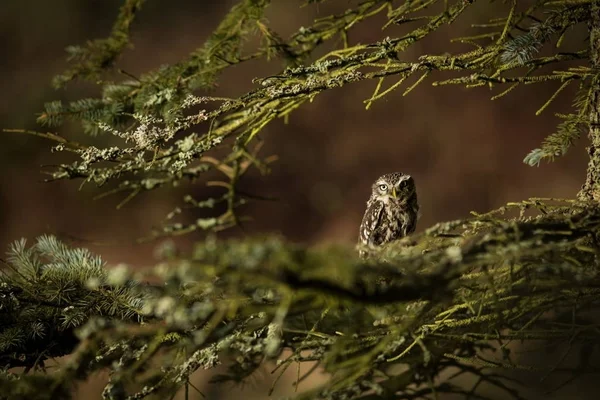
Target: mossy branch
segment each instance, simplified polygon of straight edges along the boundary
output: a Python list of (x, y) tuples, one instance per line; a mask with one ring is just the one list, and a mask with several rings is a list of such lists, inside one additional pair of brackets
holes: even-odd
[[(514, 385), (487, 368), (514, 368), (553, 373), (546, 365), (532, 365), (512, 358), (510, 352), (501, 352), (492, 358), (487, 353), (501, 339), (502, 348), (539, 339), (575, 343), (598, 339), (594, 323), (585, 314), (600, 301), (600, 278), (597, 261), (600, 249), (595, 239), (600, 231), (600, 211), (586, 203), (534, 199), (460, 221), (438, 224), (423, 233), (383, 248), (368, 263), (359, 259), (353, 249), (337, 248), (309, 249), (284, 243), (280, 238), (223, 242), (209, 239), (188, 256), (168, 256), (155, 270), (133, 275), (124, 269), (105, 271), (96, 257), (92, 274), (88, 273), (89, 253), (69, 249), (52, 238), (43, 238), (31, 249), (20, 243), (12, 247), (8, 271), (1, 279), (3, 313), (9, 317), (0, 334), (0, 359), (4, 367), (44, 368), (47, 359), (74, 351), (73, 361), (59, 370), (48, 371), (46, 381), (36, 375), (1, 376), (2, 394), (18, 389), (14, 379), (32, 385), (49, 383), (55, 393), (63, 393), (66, 383), (84, 379), (96, 371), (109, 367), (112, 377), (104, 393), (108, 398), (144, 398), (152, 394), (170, 393), (183, 385), (194, 371), (226, 363), (229, 372), (215, 381), (245, 380), (267, 360), (279, 359), (278, 365), (318, 361), (326, 372), (337, 371), (323, 386), (300, 394), (298, 398), (368, 398), (370, 391), (391, 396), (398, 392), (415, 393), (428, 387), (439, 392), (469, 393), (451, 380), (437, 381), (438, 375), (449, 367), (481, 377), (519, 398)], [(65, 272), (72, 275), (65, 283), (82, 282), (66, 299), (31, 296), (31, 290), (43, 285), (50, 295), (59, 289), (47, 283), (59, 281)], [(85, 317), (63, 325), (75, 333), (67, 336), (52, 334), (50, 317), (66, 321), (66, 314), (76, 314), (87, 309)], [(45, 260), (47, 248), (60, 249), (60, 265)], [(511, 219), (501, 216), (512, 210), (534, 214)], [(34, 327), (41, 323), (45, 328), (44, 334), (28, 340)], [(167, 284), (158, 286), (140, 283), (154, 276)], [(150, 366), (159, 360), (169, 368), (155, 372)], [(577, 373), (579, 366), (560, 365), (561, 370)], [(133, 320), (114, 313), (126, 303), (125, 311)], [(62, 301), (72, 305), (64, 309)]]

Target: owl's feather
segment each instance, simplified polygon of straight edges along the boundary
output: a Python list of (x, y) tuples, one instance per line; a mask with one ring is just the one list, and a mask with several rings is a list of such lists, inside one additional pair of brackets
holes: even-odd
[(382, 213), (384, 206), (383, 202), (377, 201), (372, 202), (368, 202), (366, 210), (361, 224), (360, 237), (362, 244), (367, 245), (373, 245), (373, 233), (376, 229), (379, 224), (380, 224)]

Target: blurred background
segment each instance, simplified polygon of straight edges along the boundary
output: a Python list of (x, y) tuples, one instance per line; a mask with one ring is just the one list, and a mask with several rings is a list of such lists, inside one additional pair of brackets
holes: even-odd
[[(280, 233), (291, 240), (309, 244), (336, 243), (354, 245), (372, 182), (381, 174), (399, 170), (415, 176), (422, 213), (418, 231), (440, 221), (465, 217), (473, 210), (481, 212), (533, 196), (548, 197), (574, 197), (585, 179), (585, 137), (564, 157), (534, 169), (522, 163), (524, 156), (554, 130), (559, 120), (553, 117), (553, 112), (570, 112), (573, 90), (566, 90), (541, 117), (534, 113), (559, 86), (550, 85), (521, 87), (495, 102), (489, 98), (503, 89), (468, 89), (454, 86), (432, 87), (428, 81), (403, 98), (404, 86), (366, 109), (363, 101), (371, 96), (377, 82), (369, 81), (326, 92), (291, 115), (288, 125), (278, 121), (268, 126), (262, 136), (267, 140), (262, 155), (277, 154), (279, 158), (268, 176), (253, 175), (244, 185), (256, 193), (278, 197), (277, 202), (255, 202), (244, 210), (255, 219), (242, 230), (229, 230), (221, 236), (238, 236), (257, 233)], [(68, 161), (64, 156), (48, 152), (52, 143), (27, 135), (0, 133), (0, 247), (4, 248), (15, 239), (52, 233), (94, 249), (111, 263), (126, 262), (139, 267), (152, 263), (152, 243), (142, 246), (130, 244), (131, 238), (144, 235), (181, 201), (181, 192), (160, 191), (136, 198), (119, 211), (115, 207), (123, 197), (92, 198), (101, 192), (89, 185), (79, 191), (79, 182), (44, 183), (43, 166)], [(34, 122), (45, 102), (59, 99), (66, 101), (100, 94), (95, 85), (75, 83), (58, 92), (49, 85), (52, 77), (67, 67), (64, 47), (108, 35), (121, 0), (3, 0), (0, 6), (0, 47), (4, 56), (0, 66), (0, 127), (48, 131)], [(118, 66), (134, 76), (181, 59), (203, 43), (235, 0), (172, 0), (168, 2), (147, 1), (134, 26), (132, 40), (135, 47), (125, 53)], [(301, 0), (274, 1), (266, 13), (271, 27), (284, 38), (301, 26), (308, 26), (316, 18), (344, 11), (357, 1), (335, 0), (300, 8)], [(443, 53), (466, 48), (449, 44), (448, 37), (466, 34), (469, 23), (479, 20), (505, 5), (485, 2), (463, 17), (464, 22), (420, 42), (402, 57), (413, 59), (424, 53)], [(280, 61), (257, 61), (236, 67), (224, 73), (214, 95), (237, 97), (255, 87), (251, 79), (276, 73), (281, 67)], [(367, 43), (400, 33), (404, 27), (381, 32), (383, 18), (374, 18), (358, 25), (350, 34), (351, 43)], [(56, 131), (75, 140), (85, 141), (77, 126), (68, 124)], [(200, 231), (178, 240), (184, 246), (205, 235)], [(236, 398), (239, 388), (224, 392), (224, 398)], [(98, 242), (117, 240), (121, 245), (98, 245)], [(264, 394), (264, 387), (250, 388)], [(202, 192), (202, 187), (186, 190)]]

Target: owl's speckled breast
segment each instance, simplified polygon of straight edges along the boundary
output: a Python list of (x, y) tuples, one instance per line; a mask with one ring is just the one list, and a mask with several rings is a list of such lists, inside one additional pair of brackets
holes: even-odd
[(416, 213), (409, 204), (400, 205), (399, 202), (387, 202), (384, 206), (380, 222), (373, 233), (373, 243), (376, 245), (380, 245), (403, 237), (413, 232), (415, 223), (411, 222), (416, 220)]

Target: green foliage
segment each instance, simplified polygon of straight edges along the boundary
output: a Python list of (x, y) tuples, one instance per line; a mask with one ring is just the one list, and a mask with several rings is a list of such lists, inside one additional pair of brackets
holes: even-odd
[[(550, 135), (544, 140), (541, 148), (535, 149), (525, 157), (524, 162), (532, 166), (537, 166), (543, 158), (552, 161), (556, 157), (564, 155), (568, 150), (579, 138), (583, 129), (589, 126), (590, 94), (597, 82), (593, 82), (588, 86), (582, 86), (574, 102), (574, 108), (578, 111), (577, 114), (556, 115), (565, 120), (558, 125), (557, 132)], [(559, 92), (568, 83), (571, 81), (567, 81), (560, 87)], [(550, 102), (555, 96), (548, 101)]]
[(85, 132), (93, 135), (99, 133), (99, 124), (106, 124), (112, 126), (122, 126), (126, 119), (123, 113), (125, 105), (120, 99), (114, 96), (115, 90), (110, 86), (104, 91), (108, 93), (107, 100), (90, 98), (78, 100), (65, 105), (60, 101), (51, 102), (46, 104), (44, 112), (40, 114), (37, 120), (40, 124), (54, 127), (59, 126), (67, 119), (75, 120), (81, 122)]
[(53, 83), (55, 87), (62, 87), (74, 79), (85, 79), (95, 81), (100, 77), (101, 73), (113, 66), (119, 56), (130, 43), (129, 38), (130, 29), (137, 13), (146, 0), (125, 0), (124, 4), (120, 9), (118, 16), (112, 29), (111, 35), (107, 39), (90, 41), (84, 47), (80, 46), (70, 46), (66, 49), (70, 60), (75, 62), (73, 66), (62, 74), (55, 77)]
[[(427, 80), (433, 71), (458, 73), (458, 77), (434, 81), (433, 85), (461, 84), (469, 87), (510, 85), (492, 98), (498, 99), (524, 84), (560, 83), (555, 93), (540, 107), (539, 114), (573, 82), (581, 83), (574, 113), (566, 115), (557, 130), (523, 160), (532, 166), (564, 154), (579, 138), (581, 130), (589, 127), (589, 93), (599, 72), (586, 63), (589, 53), (588, 44), (584, 41), (579, 49), (541, 56), (544, 49), (560, 45), (569, 32), (590, 22), (591, 1), (535, 1), (526, 8), (513, 1), (506, 15), (472, 26), (486, 33), (451, 39), (474, 46), (473, 50), (435, 55), (423, 55), (415, 62), (403, 61), (403, 53), (419, 40), (437, 33), (438, 29), (457, 20), (478, 2), (461, 1), (393, 2), (385, 0), (367, 0), (340, 14), (322, 18), (284, 39), (270, 28), (263, 15), (269, 1), (244, 0), (232, 8), (206, 42), (182, 61), (136, 77), (119, 82), (105, 82), (97, 76), (105, 69), (100, 62), (74, 59), (72, 70), (88, 72), (67, 75), (73, 78), (94, 78), (102, 88), (102, 98), (77, 100), (67, 104), (51, 102), (37, 120), (50, 126), (57, 126), (67, 118), (81, 121), (85, 132), (110, 134), (124, 140), (124, 144), (100, 149), (62, 139), (56, 150), (68, 150), (79, 154), (81, 160), (57, 168), (51, 179), (80, 179), (100, 185), (113, 185), (106, 193), (125, 192), (124, 203), (137, 194), (168, 185), (179, 185), (184, 181), (204, 181), (208, 171), (218, 169), (224, 176), (218, 184), (224, 189), (222, 195), (185, 202), (185, 209), (200, 204), (227, 203), (224, 213), (193, 223), (170, 221), (181, 212), (182, 206), (172, 211), (165, 224), (157, 229), (153, 236), (177, 234), (202, 229), (219, 230), (236, 224), (241, 220), (236, 207), (261, 194), (238, 192), (236, 186), (250, 166), (268, 174), (270, 157), (261, 159), (257, 152), (261, 144), (259, 131), (278, 118), (288, 118), (293, 111), (325, 90), (373, 79), (378, 80), (373, 95), (365, 101), (367, 108), (401, 86), (406, 79), (418, 73), (419, 78), (403, 91), (405, 95)], [(255, 79), (258, 87), (236, 99), (194, 94), (213, 87), (221, 72), (227, 68), (260, 57), (282, 59), (286, 66), (279, 74)], [(127, 43), (130, 23), (141, 2), (126, 1), (110, 38), (88, 49), (90, 57), (114, 60)], [(387, 15), (386, 27), (396, 24), (413, 26), (405, 34), (368, 44), (351, 44), (347, 36), (352, 27), (365, 20), (383, 14)], [(318, 59), (311, 58), (315, 49), (336, 39), (336, 48)], [(250, 48), (247, 40), (250, 35), (261, 37), (259, 48)], [(230, 147), (230, 153), (223, 157), (222, 146)]]
[(180, 77), (184, 82), (187, 90), (210, 87), (215, 82), (219, 72), (231, 65), (243, 61), (242, 45), (251, 33), (255, 32), (258, 27), (257, 23), (262, 19), (265, 8), (269, 5), (270, 0), (245, 0), (234, 6), (222, 21), (213, 34), (209, 37), (204, 46), (191, 54), (189, 60), (172, 68), (163, 69), (164, 74), (157, 81), (159, 87), (165, 87), (159, 83), (162, 78), (171, 81)]
[[(529, 18), (535, 21), (524, 34), (518, 36), (504, 44), (504, 48), (501, 57), (501, 62), (507, 65), (515, 64), (520, 65), (524, 65), (533, 58), (553, 35), (559, 35), (556, 43), (556, 47), (560, 47), (560, 43), (563, 39), (568, 29), (573, 29), (578, 23), (589, 20), (589, 4), (579, 3), (585, 7), (571, 7), (570, 2), (564, 2), (562, 7), (555, 9), (551, 9), (547, 12), (544, 20), (540, 21), (534, 18), (534, 12), (538, 7), (542, 7), (544, 2), (536, 2), (537, 5), (519, 19)], [(516, 6), (516, 2), (512, 3)]]
[[(460, 221), (438, 224), (423, 233), (384, 248), (366, 263), (343, 248), (306, 249), (272, 237), (222, 243), (211, 238), (198, 245), (192, 254), (177, 256), (167, 246), (163, 260), (155, 269), (133, 277), (120, 269), (112, 283), (99, 271), (101, 262), (84, 251), (70, 250), (52, 238), (43, 238), (30, 250), (21, 241), (11, 249), (11, 262), (22, 267), (2, 279), (3, 292), (10, 304), (23, 304), (32, 295), (21, 288), (30, 283), (30, 271), (56, 269), (55, 261), (43, 265), (38, 256), (52, 249), (52, 257), (60, 260), (61, 272), (69, 264), (79, 285), (67, 304), (79, 303), (88, 312), (89, 322), (76, 330), (79, 341), (67, 366), (47, 372), (42, 382), (38, 374), (0, 377), (0, 387), (9, 398), (27, 383), (34, 386), (42, 383), (55, 391), (57, 398), (70, 398), (63, 390), (65, 382), (84, 380), (96, 371), (109, 367), (111, 374), (103, 395), (109, 399), (134, 399), (154, 395), (165, 398), (184, 385), (194, 371), (226, 365), (226, 372), (213, 378), (213, 383), (245, 380), (267, 362), (278, 376), (291, 367), (314, 362), (332, 376), (324, 385), (298, 394), (298, 399), (387, 398), (402, 393), (404, 399), (420, 398), (433, 392), (485, 396), (477, 390), (478, 384), (491, 385), (506, 395), (518, 398), (518, 384), (494, 370), (498, 368), (554, 373), (559, 365), (531, 364), (513, 352), (524, 342), (540, 340), (573, 346), (600, 339), (588, 312), (598, 306), (600, 278), (598, 263), (600, 248), (588, 239), (600, 234), (600, 212), (582, 203), (534, 199)], [(5, 326), (0, 341), (0, 359), (5, 360), (15, 347), (6, 333), (31, 324), (19, 317)], [(47, 334), (36, 339), (40, 349), (38, 358), (27, 357), (21, 366), (38, 367), (49, 355), (41, 349), (55, 349), (56, 336)], [(40, 315), (38, 308), (54, 310), (60, 299), (49, 299), (53, 305), (44, 305), (38, 296), (28, 314)], [(473, 389), (461, 386), (453, 379), (464, 375), (475, 377)], [(150, 279), (164, 281), (159, 287), (133, 283)], [(442, 370), (454, 369), (453, 378), (436, 380)], [(518, 210), (520, 219), (508, 219), (502, 214)], [(585, 368), (585, 358), (568, 368)], [(142, 315), (146, 323), (138, 326), (133, 317)], [(131, 296), (131, 286), (140, 288), (139, 294)], [(522, 215), (529, 210), (538, 211), (527, 218)]]
[(13, 244), (9, 251), (4, 267), (0, 272), (0, 315), (2, 322), (0, 329), (0, 364), (5, 368), (19, 366), (43, 366), (46, 359), (70, 353), (76, 343), (73, 331), (87, 321), (91, 313), (124, 321), (141, 319), (139, 311), (143, 303), (143, 296), (135, 291), (136, 282), (121, 282), (117, 289), (110, 286), (110, 276), (102, 260), (85, 249), (75, 249), (69, 248), (52, 236), (41, 236), (32, 247), (28, 248), (24, 239)]

